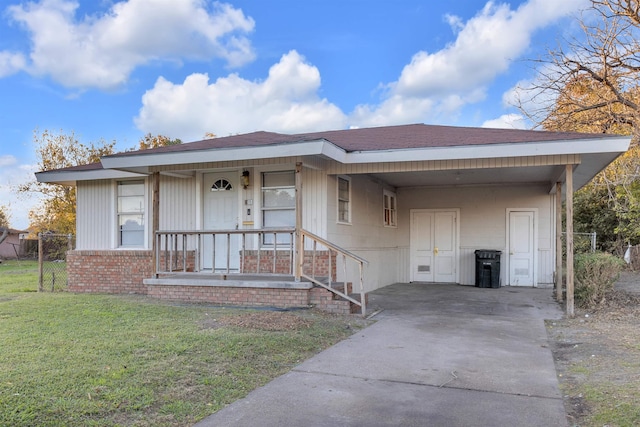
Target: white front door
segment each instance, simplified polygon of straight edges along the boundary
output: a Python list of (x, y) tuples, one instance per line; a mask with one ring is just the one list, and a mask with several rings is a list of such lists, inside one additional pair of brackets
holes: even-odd
[[(204, 203), (203, 222), (203, 230), (233, 230), (238, 228), (239, 220), (238, 205), (239, 201), (238, 178), (236, 170), (226, 173), (208, 173), (203, 175), (203, 199)], [(205, 236), (203, 244), (203, 268), (211, 269), (215, 261), (215, 270), (221, 271), (232, 270), (237, 271), (239, 267), (239, 235), (229, 235), (221, 234), (216, 236), (215, 247), (211, 236)]]
[(509, 253), (508, 257), (509, 271), (509, 284), (512, 286), (534, 286), (535, 258), (535, 211), (509, 211)]
[(410, 242), (411, 264), (411, 281), (450, 283), (455, 283), (457, 279), (458, 252), (457, 223), (458, 211), (454, 210), (439, 211), (433, 210), (411, 210), (411, 231)]

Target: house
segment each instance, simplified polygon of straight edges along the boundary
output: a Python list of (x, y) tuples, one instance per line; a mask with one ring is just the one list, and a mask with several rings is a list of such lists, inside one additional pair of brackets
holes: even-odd
[[(552, 287), (562, 268), (560, 243), (562, 194), (573, 194), (629, 147), (630, 137), (577, 133), (455, 127), (414, 124), (408, 125), (294, 134), (255, 132), (103, 157), (99, 163), (37, 173), (38, 181), (77, 186), (77, 248), (68, 255), (69, 288), (75, 292), (141, 292), (159, 297), (235, 304), (296, 305), (314, 303), (335, 311), (342, 310), (325, 289), (364, 306), (366, 292), (397, 282), (476, 283), (477, 250), (501, 251), (500, 262), (491, 265), (503, 286)], [(568, 228), (572, 222), (572, 209), (568, 209)], [(359, 298), (350, 296), (353, 291), (362, 293)]]
[(18, 259), (21, 257), (25, 256), (25, 248), (23, 244), (24, 237), (28, 234), (28, 231), (23, 231), (10, 228), (6, 228), (0, 227), (0, 260), (5, 259)]

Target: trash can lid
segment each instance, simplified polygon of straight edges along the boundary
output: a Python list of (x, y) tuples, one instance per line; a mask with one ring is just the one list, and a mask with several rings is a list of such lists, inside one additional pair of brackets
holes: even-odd
[(502, 251), (498, 250), (484, 249), (480, 249), (475, 251), (476, 257), (479, 258), (492, 259), (497, 258), (501, 255)]

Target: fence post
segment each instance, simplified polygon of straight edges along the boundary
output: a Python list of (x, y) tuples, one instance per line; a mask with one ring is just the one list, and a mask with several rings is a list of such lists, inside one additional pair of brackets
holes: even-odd
[(41, 292), (43, 291), (43, 265), (44, 261), (43, 240), (42, 233), (38, 233), (38, 262), (39, 274), (38, 291)]

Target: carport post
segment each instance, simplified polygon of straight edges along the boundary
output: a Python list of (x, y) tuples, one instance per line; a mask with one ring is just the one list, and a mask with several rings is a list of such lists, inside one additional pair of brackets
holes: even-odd
[(157, 278), (158, 267), (158, 245), (156, 232), (159, 230), (159, 207), (160, 203), (159, 198), (160, 173), (155, 171), (152, 175), (152, 182), (153, 186), (152, 195), (152, 242), (151, 246), (152, 252), (152, 265), (153, 277)]
[(563, 299), (563, 261), (562, 238), (562, 183), (557, 181), (556, 186), (556, 284), (556, 298), (560, 303)]
[(566, 261), (567, 267), (566, 276), (566, 312), (569, 317), (574, 317), (574, 252), (573, 229), (573, 165), (566, 165)]
[(294, 275), (295, 281), (299, 282), (301, 278), (304, 253), (302, 232), (301, 234), (302, 226), (302, 163), (297, 161), (295, 169), (295, 215), (296, 213), (295, 222), (295, 232), (294, 259), (295, 264)]

